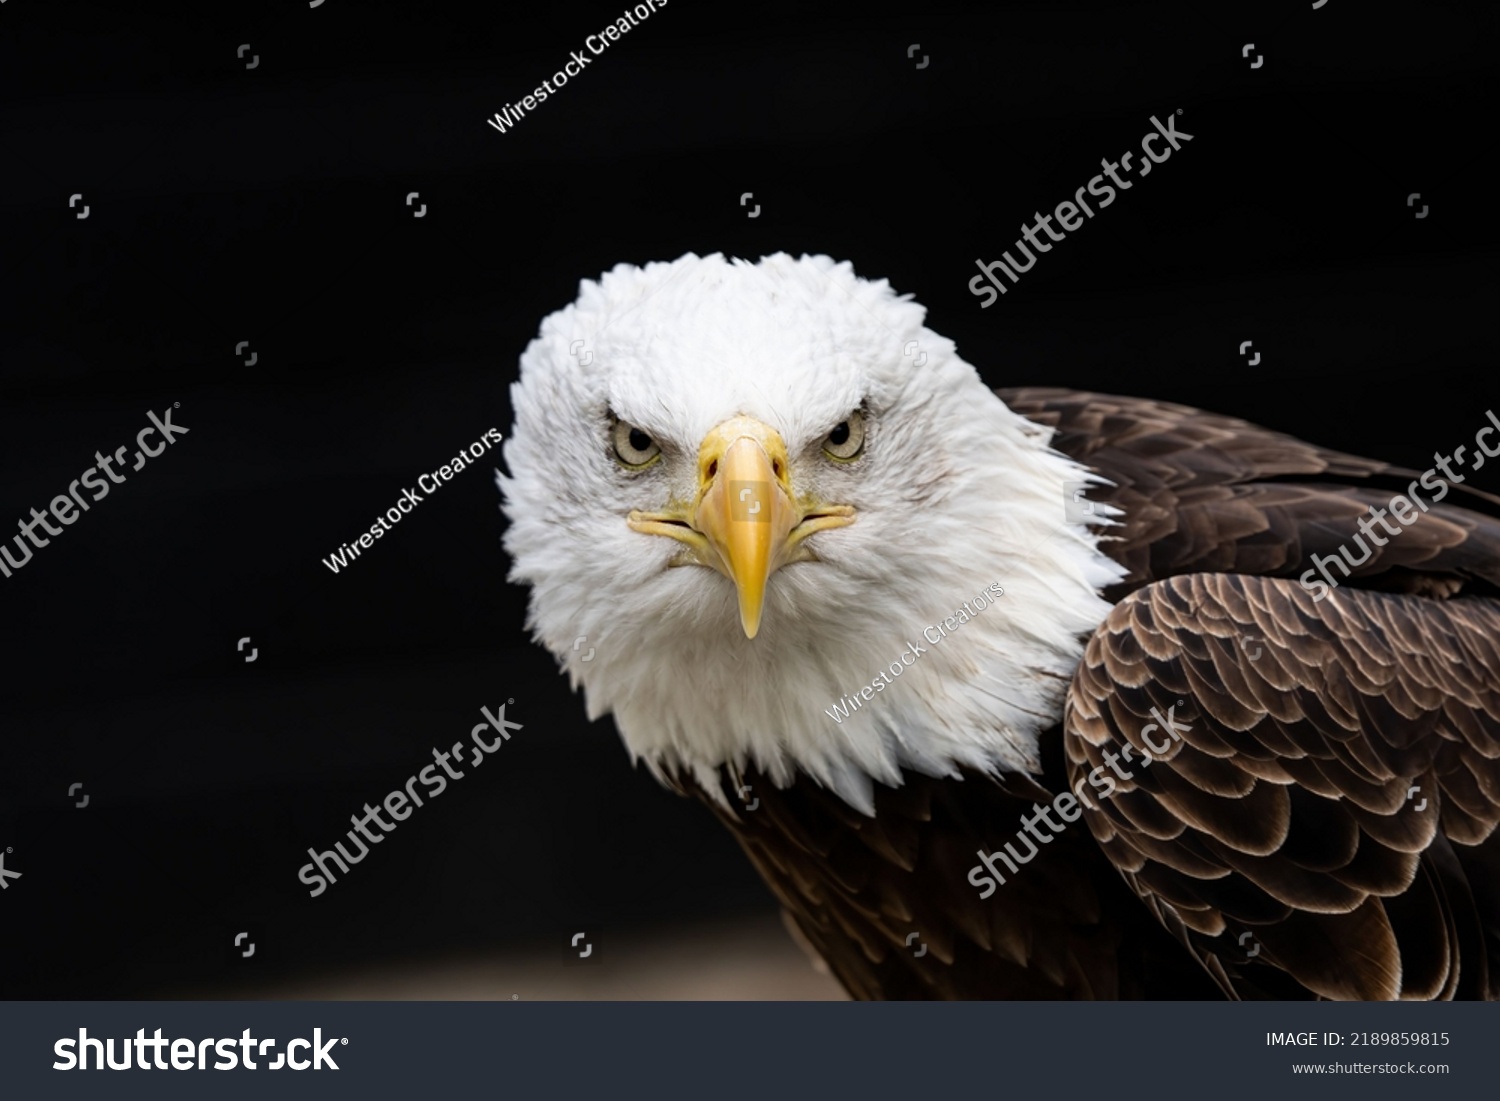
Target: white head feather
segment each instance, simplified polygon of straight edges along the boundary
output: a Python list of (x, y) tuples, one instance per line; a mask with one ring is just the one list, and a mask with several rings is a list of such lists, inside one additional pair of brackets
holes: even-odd
[[(546, 318), (522, 357), (520, 379), (512, 388), (515, 423), (504, 449), (511, 476), (500, 475), (513, 580), (531, 585), (528, 626), (584, 689), (590, 719), (612, 712), (631, 755), (661, 776), (686, 771), (717, 796), (720, 767), (753, 765), (783, 787), (802, 771), (866, 814), (873, 813), (872, 780), (898, 786), (902, 769), (952, 777), (961, 765), (988, 772), (1038, 770), (1037, 734), (1056, 723), (1086, 636), (1109, 610), (1098, 591), (1123, 575), (1086, 528), (1065, 521), (1063, 483), (1100, 480), (1047, 446), (1052, 432), (1011, 412), (956, 353), (953, 343), (924, 327), (924, 308), (825, 256), (769, 256), (758, 263), (689, 254), (674, 262), (618, 266), (596, 282), (582, 281), (577, 301)], [(853, 525), (814, 533), (806, 542), (820, 560), (783, 566), (768, 581), (761, 630), (752, 640), (741, 629), (734, 582), (710, 568), (667, 568), (682, 544), (627, 528), (628, 512), (660, 510), (670, 496), (692, 498), (699, 443), (712, 428), (743, 413), (781, 433), (794, 488), (857, 509)], [(663, 447), (662, 461), (642, 473), (625, 470), (611, 458), (611, 416), (642, 428)], [(827, 461), (820, 449), (830, 430), (862, 406), (868, 419), (864, 453), (851, 465)], [(1005, 595), (933, 644), (922, 634), (996, 583)], [(869, 685), (884, 669), (890, 682), (841, 723), (827, 713), (834, 702)], [(910, 641), (926, 651), (897, 677), (888, 673)], [(573, 646), (586, 635), (591, 661)]]

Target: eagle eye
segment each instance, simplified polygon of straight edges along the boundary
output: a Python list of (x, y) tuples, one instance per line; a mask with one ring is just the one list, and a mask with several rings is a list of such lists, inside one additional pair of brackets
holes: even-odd
[(832, 459), (843, 462), (851, 461), (859, 456), (863, 448), (865, 433), (864, 422), (861, 412), (855, 411), (832, 429), (823, 442), (823, 451)]
[(627, 422), (616, 420), (612, 430), (612, 439), (615, 456), (622, 465), (630, 469), (642, 469), (656, 461), (661, 453), (661, 448), (647, 432)]

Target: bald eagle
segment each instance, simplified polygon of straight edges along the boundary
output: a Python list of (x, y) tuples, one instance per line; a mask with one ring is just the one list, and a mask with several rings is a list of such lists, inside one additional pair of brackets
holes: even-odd
[[(689, 254), (674, 262), (617, 266), (544, 321), (521, 359), (501, 484), (513, 581), (530, 586), (528, 627), (583, 690), (591, 719), (611, 713), (630, 755), (675, 791), (701, 799), (730, 830), (782, 905), (790, 929), (856, 998), (1496, 998), (1500, 977), (1500, 500), (1452, 478), (1439, 481), (1183, 405), (1059, 389), (989, 390), (913, 301), (825, 256), (768, 256), (757, 263)], [(1399, 494), (1407, 524), (1393, 535), (1369, 522)]]

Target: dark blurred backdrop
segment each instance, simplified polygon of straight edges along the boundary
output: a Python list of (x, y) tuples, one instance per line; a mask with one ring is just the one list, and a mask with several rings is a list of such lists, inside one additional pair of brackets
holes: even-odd
[[(511, 961), (461, 996), (546, 996), (816, 996), (760, 882), (711, 816), (632, 769), (609, 719), (591, 725), (550, 657), (527, 640), (524, 591), (507, 584), (492, 459), (462, 473), (338, 576), (319, 561), (488, 428), (509, 432), (508, 383), (540, 319), (613, 264), (707, 253), (825, 252), (914, 295), (992, 385), (1052, 384), (1161, 397), (1235, 414), (1336, 447), (1426, 469), (1500, 406), (1494, 314), (1496, 244), (1486, 192), (1495, 154), (1495, 9), (1477, 4), (1234, 3), (738, 6), (671, 0), (504, 135), (485, 120), (538, 85), (624, 9), (622, 2), (513, 5), (299, 2), (130, 5), (9, 0), (0, 18), (0, 538), (145, 425), (150, 409), (191, 430), (0, 583), (0, 851), (18, 878), (0, 893), (0, 997), (121, 997), (290, 991), (449, 996), (481, 960)], [(505, 701), (520, 730), (502, 752), (414, 816), (320, 898), (296, 878), (309, 846), (328, 849), (359, 813)], [(1192, 141), (1057, 247), (990, 309), (968, 291), (976, 258), (996, 259), (1038, 210), (1050, 210), (1174, 111)], [(636, 975), (706, 974), (718, 929), (751, 977), (763, 958), (787, 983), (581, 984), (554, 968), (575, 931), (587, 931), (601, 969), (628, 957)]]

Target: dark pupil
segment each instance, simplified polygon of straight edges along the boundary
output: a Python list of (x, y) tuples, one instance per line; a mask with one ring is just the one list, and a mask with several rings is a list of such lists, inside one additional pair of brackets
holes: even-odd
[(833, 429), (829, 436), (829, 441), (836, 446), (841, 446), (847, 442), (850, 437), (850, 430), (847, 422), (842, 422)]
[(652, 443), (652, 439), (649, 435), (637, 428), (632, 428), (629, 435), (629, 442), (632, 449), (639, 452), (643, 452), (649, 449)]

